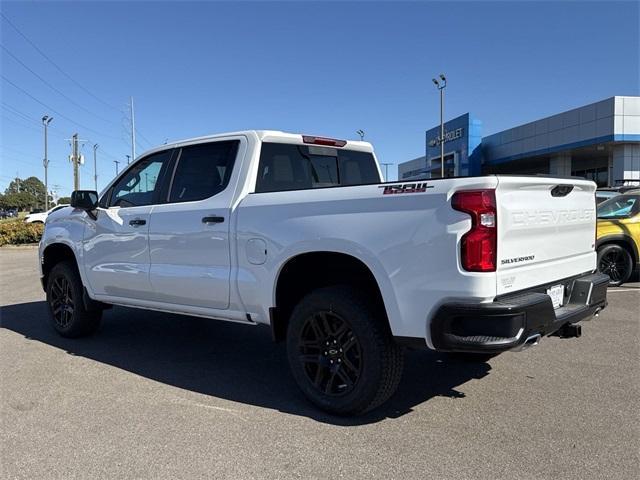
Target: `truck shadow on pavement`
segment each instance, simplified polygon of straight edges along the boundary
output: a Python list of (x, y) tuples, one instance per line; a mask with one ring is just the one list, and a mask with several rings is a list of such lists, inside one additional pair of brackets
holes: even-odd
[(343, 418), (326, 414), (314, 408), (301, 394), (290, 375), (283, 344), (273, 344), (269, 329), (149, 311), (116, 307), (105, 312), (101, 328), (95, 336), (79, 339), (66, 339), (59, 336), (48, 323), (48, 314), (45, 301), (3, 306), (0, 311), (0, 327), (16, 332), (26, 337), (66, 351), (70, 354), (81, 356), (122, 369), (147, 378), (183, 389), (246, 404), (274, 409), (291, 414), (305, 416), (324, 423), (345, 426), (370, 424), (389, 418), (396, 418), (411, 412), (413, 407), (438, 396), (461, 398), (465, 394), (455, 389), (469, 380), (485, 377), (492, 367), (486, 363), (469, 363), (452, 359), (448, 356), (429, 351), (407, 351), (404, 375), (397, 393), (382, 407), (364, 416), (353, 418)]

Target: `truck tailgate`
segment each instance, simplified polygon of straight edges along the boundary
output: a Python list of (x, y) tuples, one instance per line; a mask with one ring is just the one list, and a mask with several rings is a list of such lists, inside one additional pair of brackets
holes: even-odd
[(498, 230), (498, 262), (496, 272), (497, 294), (500, 295), (550, 283), (596, 269), (595, 239), (595, 183), (586, 180), (539, 177), (515, 177), (499, 176), (496, 194)]

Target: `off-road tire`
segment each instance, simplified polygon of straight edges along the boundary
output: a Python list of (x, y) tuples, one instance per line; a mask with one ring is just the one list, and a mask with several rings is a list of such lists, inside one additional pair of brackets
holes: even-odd
[[(291, 314), (287, 334), (287, 353), (291, 371), (296, 382), (307, 398), (319, 408), (336, 415), (361, 415), (379, 406), (391, 397), (396, 390), (401, 378), (403, 367), (403, 350), (394, 342), (384, 312), (380, 311), (364, 294), (351, 286), (334, 286), (315, 290), (302, 298)], [(309, 325), (324, 315), (337, 330), (347, 328), (334, 349), (336, 357), (324, 356), (325, 341), (320, 334), (314, 336), (314, 340), (308, 340)], [(332, 385), (337, 392), (326, 393), (327, 386), (315, 385), (321, 365), (326, 365), (328, 376), (337, 378)], [(307, 359), (316, 353), (313, 349), (311, 355), (303, 355), (308, 345), (315, 344), (315, 337), (321, 341), (321, 350), (317, 353), (319, 360), (317, 366)], [(359, 367), (357, 375), (347, 368), (347, 361), (352, 368), (357, 362)], [(349, 361), (346, 355), (352, 355), (357, 346), (359, 362), (355, 361), (353, 355)], [(341, 354), (343, 363), (334, 371)], [(337, 353), (341, 346), (345, 347), (344, 353)], [(347, 381), (342, 381), (346, 372), (349, 377)], [(329, 358), (333, 358), (334, 365), (329, 365)], [(330, 341), (335, 343), (337, 337)]]
[(46, 298), (49, 311), (50, 322), (54, 329), (63, 337), (75, 338), (92, 334), (98, 329), (101, 321), (102, 311), (99, 309), (88, 311), (83, 300), (84, 288), (76, 266), (73, 262), (64, 261), (55, 265), (50, 272), (47, 279)]

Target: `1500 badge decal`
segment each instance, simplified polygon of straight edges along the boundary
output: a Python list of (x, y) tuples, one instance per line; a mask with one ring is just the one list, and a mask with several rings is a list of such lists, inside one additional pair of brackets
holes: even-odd
[(429, 188), (433, 188), (433, 186), (429, 185), (425, 182), (426, 183), (417, 183), (401, 184), (387, 185), (379, 186), (379, 188), (383, 188), (383, 195), (392, 194), (414, 193), (418, 193), (425, 192)]
[(530, 255), (528, 256), (516, 257), (514, 258), (502, 259), (501, 262), (502, 265), (509, 264), (518, 263), (526, 261), (530, 261), (534, 260), (535, 256), (536, 255)]

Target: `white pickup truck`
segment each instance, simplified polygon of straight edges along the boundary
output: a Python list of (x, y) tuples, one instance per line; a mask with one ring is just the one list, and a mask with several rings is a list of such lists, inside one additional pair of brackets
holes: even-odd
[(589, 319), (606, 305), (607, 276), (596, 273), (594, 183), (580, 179), (527, 176), (490, 176), (381, 183), (380, 169), (369, 143), (268, 131), (248, 131), (198, 138), (162, 146), (142, 155), (101, 192), (74, 191), (71, 206), (49, 215), (39, 250), (42, 282), (51, 312), (52, 325), (62, 336), (75, 337), (95, 332), (104, 309), (113, 304), (250, 324), (269, 324), (275, 341), (285, 341), (292, 374), (304, 394), (320, 408), (338, 414), (359, 414), (377, 407), (393, 394), (401, 377), (404, 346), (476, 354), (492, 354), (534, 346), (543, 336), (579, 337), (581, 320)]

